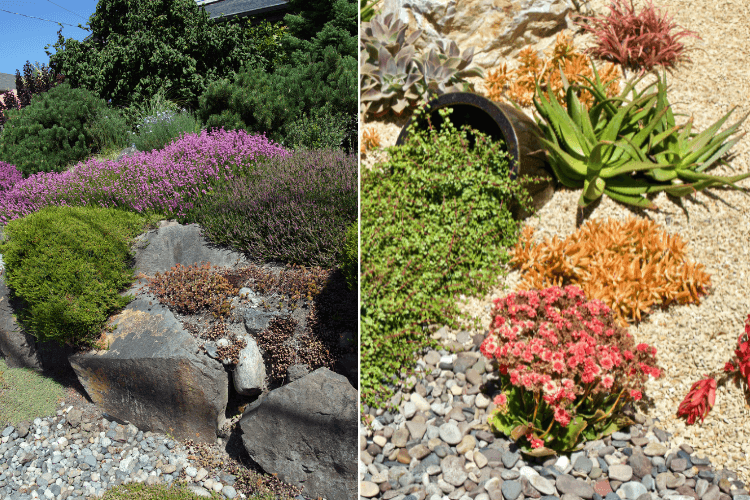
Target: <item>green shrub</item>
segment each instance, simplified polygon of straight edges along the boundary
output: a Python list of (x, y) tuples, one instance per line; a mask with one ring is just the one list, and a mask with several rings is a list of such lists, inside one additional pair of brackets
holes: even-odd
[(131, 144), (129, 135), (130, 129), (121, 111), (115, 108), (108, 108), (105, 110), (101, 110), (91, 123), (88, 128), (93, 140), (93, 145), (92, 150), (98, 153), (114, 149), (120, 150)]
[(347, 230), (344, 243), (342, 259), (343, 263), (342, 268), (347, 284), (350, 290), (356, 290), (358, 282), (358, 225), (355, 221)]
[(0, 141), (0, 160), (15, 165), (25, 177), (38, 172), (61, 172), (66, 165), (80, 161), (88, 157), (99, 139), (90, 128), (95, 123), (102, 124), (102, 118), (108, 112), (115, 112), (107, 108), (107, 104), (92, 93), (82, 89), (72, 89), (68, 84), (63, 83), (38, 96), (26, 107), (20, 110), (7, 110), (8, 120), (3, 129)]
[[(226, 79), (212, 83), (199, 100), (198, 117), (209, 129), (222, 127), (226, 130), (243, 128), (249, 132), (264, 133), (275, 142), (288, 144), (290, 131), (301, 137), (298, 120), (305, 116), (312, 117), (318, 116), (320, 123), (329, 122), (324, 114), (313, 114), (313, 110), (324, 107), (334, 116), (355, 117), (357, 109), (357, 60), (350, 56), (342, 56), (331, 46), (325, 48), (318, 59), (309, 58), (298, 65), (284, 65), (277, 67), (273, 73), (268, 73), (261, 67), (247, 67), (232, 80)], [(356, 128), (348, 127), (343, 147), (347, 151), (354, 151), (357, 136)], [(324, 132), (321, 136), (336, 136), (341, 133)]]
[(313, 109), (302, 117), (289, 124), (285, 145), (293, 149), (325, 149), (329, 148), (340, 149), (347, 138), (350, 120), (343, 114), (332, 113), (330, 104), (326, 103), (323, 107)]
[(423, 334), (423, 327), (436, 323), (456, 326), (457, 312), (455, 297), (459, 294), (481, 293), (504, 271), (502, 266), (509, 258), (507, 249), (517, 241), (520, 222), (513, 219), (508, 206), (514, 201), (530, 211), (530, 198), (518, 180), (510, 180), (506, 146), (479, 133), (462, 128), (458, 131), (447, 118), (451, 110), (441, 110), (444, 120), (441, 129), (412, 130), (405, 145), (389, 148), (390, 159), (381, 170), (363, 171), (361, 185), (361, 377), (360, 382), (363, 402), (371, 406), (382, 406), (392, 394), (391, 378), (401, 378), (401, 370), (408, 371), (415, 361), (415, 353), (432, 342)]
[(5, 241), (0, 244), (0, 249), (6, 268), (6, 282), (14, 295), (23, 300), (25, 306), (19, 313), (19, 319), (29, 333), (41, 341), (54, 340), (62, 344), (93, 344), (110, 314), (126, 305), (132, 298), (120, 296), (120, 292), (132, 282), (133, 273), (127, 264), (130, 257), (129, 240), (140, 233), (148, 221), (144, 216), (123, 210), (86, 207), (63, 207), (51, 206), (22, 218), (9, 222), (4, 231)]

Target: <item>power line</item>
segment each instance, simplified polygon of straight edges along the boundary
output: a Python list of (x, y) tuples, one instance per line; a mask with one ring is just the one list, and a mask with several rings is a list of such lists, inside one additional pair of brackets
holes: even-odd
[(79, 27), (77, 26), (66, 23), (40, 18), (33, 16), (17, 13), (11, 12), (4, 9), (0, 9), (0, 11), (1, 11), (16, 15), (20, 15), (26, 17), (40, 20), (52, 22), (58, 24), (63, 24), (74, 27)]
[(67, 11), (72, 13), (77, 16), (85, 20), (88, 20), (78, 14), (62, 6), (55, 3), (50, 0), (46, 0), (48, 1), (54, 5), (59, 7)]

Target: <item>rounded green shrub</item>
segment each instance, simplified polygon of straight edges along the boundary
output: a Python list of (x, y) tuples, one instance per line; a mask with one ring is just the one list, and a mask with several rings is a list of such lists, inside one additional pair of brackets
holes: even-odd
[(356, 221), (347, 228), (342, 255), (342, 271), (345, 277), (347, 285), (350, 290), (356, 290), (358, 282), (358, 223)]
[(10, 221), (3, 231), (5, 239), (0, 245), (0, 252), (5, 263), (5, 280), (12, 293), (22, 300), (23, 306), (18, 313), (18, 318), (28, 332), (41, 341), (53, 340), (74, 345), (92, 344), (99, 335), (110, 314), (122, 308), (132, 299), (128, 296), (121, 296), (120, 292), (132, 283), (134, 273), (127, 264), (131, 257), (129, 241), (142, 232), (147, 220), (142, 215), (117, 209), (106, 209), (91, 207), (66, 207), (50, 206), (28, 216)]
[(99, 138), (91, 126), (100, 123), (109, 111), (106, 102), (87, 90), (71, 88), (68, 84), (61, 84), (38, 96), (26, 107), (19, 110), (7, 110), (8, 120), (0, 135), (0, 160), (17, 166), (25, 178), (37, 172), (60, 172), (69, 164), (83, 160), (96, 151), (96, 145)]

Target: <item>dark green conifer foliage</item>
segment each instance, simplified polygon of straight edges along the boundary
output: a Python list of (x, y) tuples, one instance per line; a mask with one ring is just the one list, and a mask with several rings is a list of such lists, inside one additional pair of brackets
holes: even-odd
[(92, 152), (92, 146), (95, 140), (89, 128), (96, 118), (108, 110), (106, 103), (94, 94), (84, 89), (72, 89), (66, 82), (38, 96), (25, 108), (6, 111), (9, 119), (0, 134), (0, 160), (16, 166), (25, 177), (38, 172), (60, 172), (67, 165), (87, 158)]

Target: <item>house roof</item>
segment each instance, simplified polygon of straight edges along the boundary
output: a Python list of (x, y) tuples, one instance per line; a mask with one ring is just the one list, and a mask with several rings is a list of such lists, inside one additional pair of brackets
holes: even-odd
[(0, 93), (3, 93), (7, 91), (16, 89), (15, 79), (16, 80), (15, 75), (8, 74), (4, 73), (0, 73)]
[(196, 0), (197, 5), (205, 7), (204, 8), (212, 20), (223, 14), (225, 20), (251, 16), (264, 16), (288, 9), (287, 0)]

